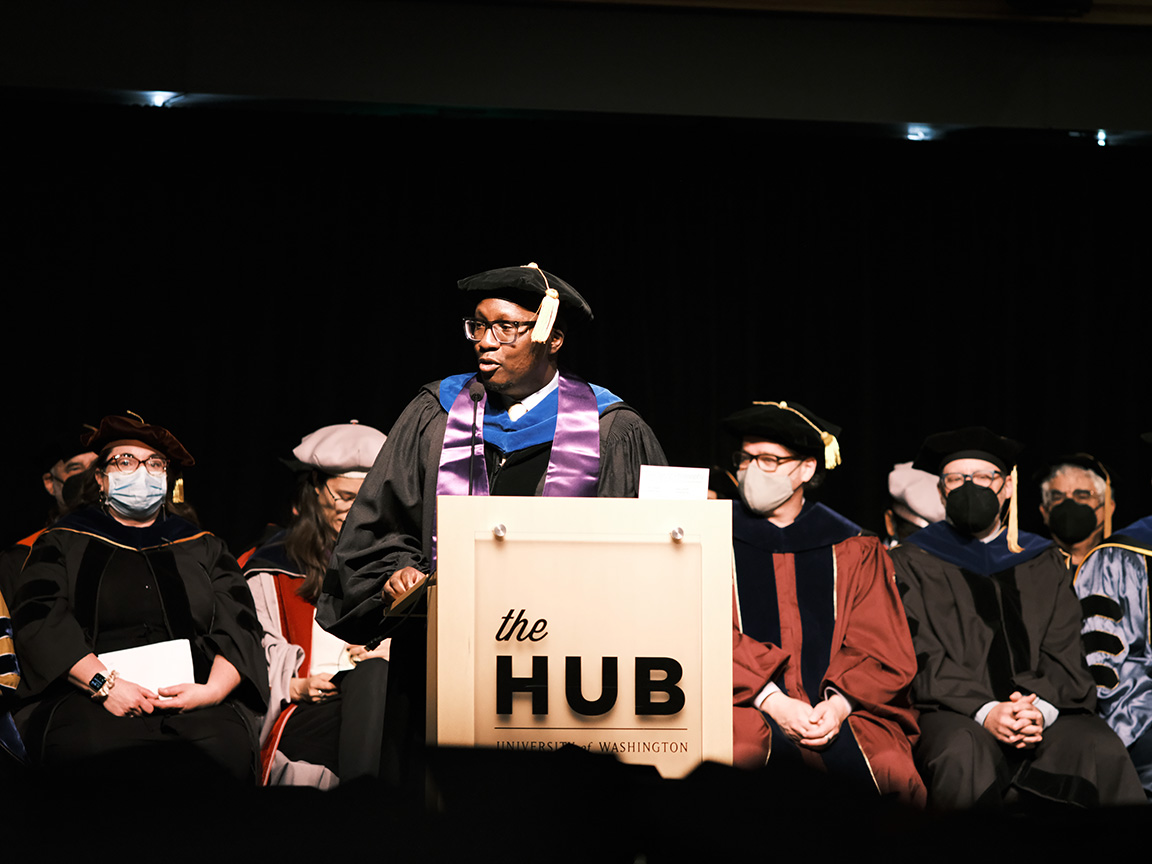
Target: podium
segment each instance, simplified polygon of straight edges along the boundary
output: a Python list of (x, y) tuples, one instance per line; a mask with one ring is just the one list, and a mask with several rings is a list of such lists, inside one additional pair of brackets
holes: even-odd
[(684, 776), (703, 760), (732, 762), (731, 556), (731, 504), (726, 501), (673, 501), (599, 498), (485, 497), (439, 496), (437, 583), (428, 591), (428, 742), (435, 745), (546, 751), (570, 744), (632, 762), (654, 764), (665, 778)]

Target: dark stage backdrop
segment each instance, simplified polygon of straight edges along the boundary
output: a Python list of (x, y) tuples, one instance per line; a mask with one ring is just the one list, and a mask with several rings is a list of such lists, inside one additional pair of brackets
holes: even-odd
[[(412, 110), (372, 114), (253, 110), (131, 108), (4, 101), (7, 165), (2, 182), (6, 338), (1, 361), (10, 398), (2, 433), (8, 481), (0, 526), (11, 541), (39, 527), (45, 506), (31, 455), (43, 434), (128, 408), (175, 431), (199, 461), (187, 474), (189, 496), (206, 524), (240, 550), (285, 509), (289, 478), (277, 462), (308, 430), (353, 418), (387, 429), (422, 383), (472, 367), (455, 280), (480, 270), (534, 261), (569, 280), (590, 300), (598, 320), (564, 349), (571, 369), (615, 391), (646, 416), (675, 464), (712, 465), (732, 448), (715, 434), (716, 419), (754, 399), (795, 399), (842, 426), (843, 466), (831, 474), (822, 499), (869, 528), (880, 528), (887, 470), (912, 456), (925, 433), (979, 422), (1027, 442), (1025, 471), (1045, 456), (1074, 448), (1095, 451), (1120, 473), (1120, 525), (1152, 510), (1151, 461), (1136, 436), (1148, 428), (1149, 150), (1095, 145), (1053, 133), (975, 132), (929, 143), (883, 138), (859, 129), (765, 122), (590, 116), (501, 116)], [(1023, 507), (1030, 525), (1038, 497), (1027, 481)]]

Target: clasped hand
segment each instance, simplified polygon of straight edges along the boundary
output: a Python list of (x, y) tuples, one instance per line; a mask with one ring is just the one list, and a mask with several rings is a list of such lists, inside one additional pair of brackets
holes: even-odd
[(184, 712), (219, 704), (224, 698), (215, 687), (209, 684), (183, 683), (161, 688), (155, 693), (129, 680), (118, 679), (102, 705), (115, 716), (135, 716), (152, 713), (157, 709)]
[(790, 698), (780, 690), (768, 696), (761, 707), (795, 744), (814, 750), (823, 750), (834, 741), (842, 724), (850, 713), (850, 706), (845, 698), (836, 694), (812, 707), (804, 701)]
[(1017, 749), (1028, 749), (1036, 746), (1042, 739), (1044, 718), (1038, 707), (1035, 706), (1036, 694), (1023, 695), (1018, 691), (1011, 694), (1008, 701), (997, 703), (989, 712), (984, 721), (984, 726), (998, 741), (1013, 746)]

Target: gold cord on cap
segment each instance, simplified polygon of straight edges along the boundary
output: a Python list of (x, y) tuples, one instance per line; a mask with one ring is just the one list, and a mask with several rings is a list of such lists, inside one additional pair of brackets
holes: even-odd
[(184, 481), (182, 476), (176, 479), (174, 484), (171, 497), (174, 504), (179, 504), (184, 503)]
[(841, 464), (842, 460), (838, 440), (830, 433), (817, 427), (812, 421), (803, 414), (787, 405), (785, 401), (776, 402), (766, 401), (754, 401), (753, 405), (774, 405), (782, 409), (790, 411), (802, 419), (818, 433), (824, 446), (824, 466), (826, 470), (831, 470)]

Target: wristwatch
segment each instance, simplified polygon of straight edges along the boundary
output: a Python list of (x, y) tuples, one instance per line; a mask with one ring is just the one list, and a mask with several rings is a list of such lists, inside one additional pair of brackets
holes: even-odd
[(96, 673), (90, 681), (88, 685), (92, 692), (91, 698), (95, 700), (107, 698), (114, 686), (118, 673), (114, 670), (104, 670), (106, 671)]

